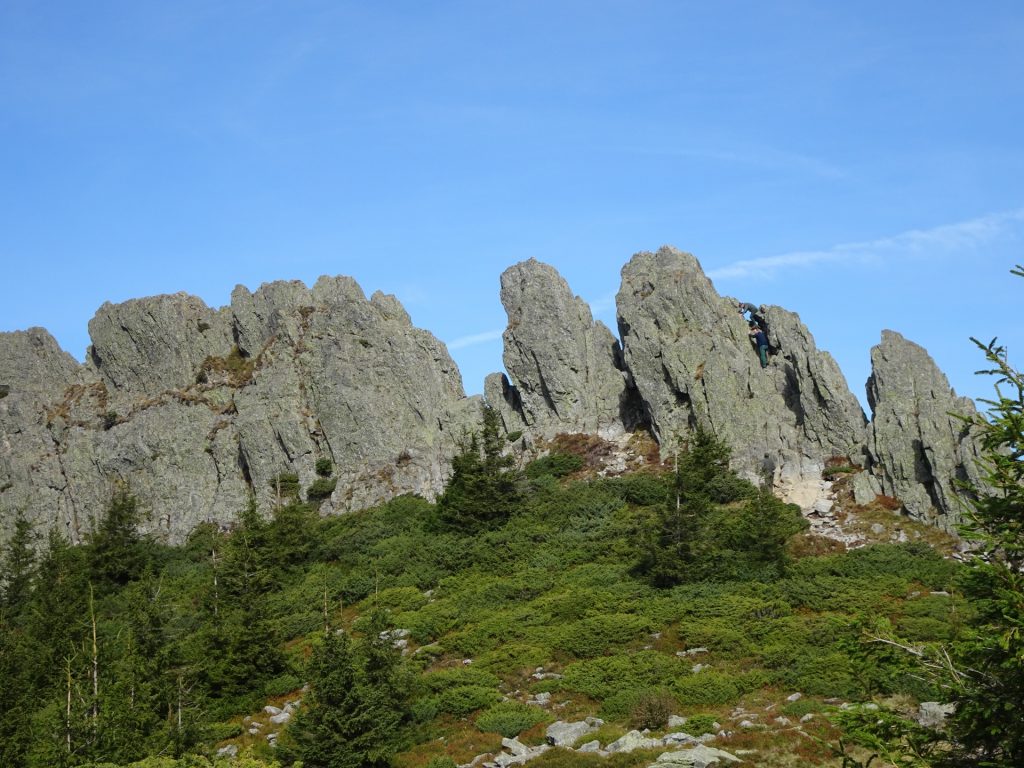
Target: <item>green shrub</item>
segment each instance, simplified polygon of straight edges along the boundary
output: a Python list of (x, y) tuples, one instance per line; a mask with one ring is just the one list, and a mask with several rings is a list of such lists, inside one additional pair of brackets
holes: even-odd
[(307, 491), (307, 499), (312, 502), (321, 501), (331, 496), (337, 484), (337, 478), (318, 477), (309, 487)]
[(318, 476), (326, 478), (332, 474), (333, 470), (333, 464), (329, 458), (321, 457), (316, 460), (315, 465), (315, 471)]
[(426, 674), (421, 680), (428, 690), (438, 692), (451, 688), (463, 686), (476, 686), (488, 688), (497, 688), (500, 683), (499, 679), (491, 673), (472, 667), (455, 667)]
[(203, 729), (203, 739), (210, 741), (222, 741), (228, 739), (234, 738), (241, 735), (243, 731), (241, 724), (236, 722), (207, 723)]
[(585, 464), (584, 459), (578, 455), (561, 452), (553, 452), (545, 456), (530, 462), (525, 469), (525, 474), (532, 479), (545, 475), (549, 475), (557, 478), (566, 476), (582, 468)]
[(298, 498), (300, 488), (298, 475), (293, 472), (283, 472), (270, 480), (269, 485), (282, 500), (294, 499)]
[(479, 716), (476, 722), (477, 728), (484, 732), (496, 732), (507, 738), (512, 738), (538, 724), (551, 720), (550, 716), (542, 709), (517, 702), (510, 701), (497, 703)]
[(671, 477), (666, 475), (642, 474), (632, 474), (621, 477), (599, 481), (600, 486), (607, 489), (628, 503), (638, 506), (654, 506), (668, 503), (671, 486)]
[(287, 673), (267, 681), (264, 686), (264, 692), (267, 697), (278, 697), (293, 692), (303, 687), (303, 680), (293, 674)]
[(531, 644), (514, 643), (503, 643), (497, 647), (481, 654), (476, 659), (475, 667), (491, 671), (512, 675), (544, 665), (550, 658), (549, 651)]
[(714, 671), (706, 671), (677, 679), (673, 683), (673, 689), (682, 704), (703, 706), (728, 704), (737, 700), (743, 693), (742, 687), (733, 676)]
[(500, 698), (498, 693), (495, 689), (474, 685), (464, 685), (446, 689), (436, 696), (439, 711), (454, 715), (458, 717), (464, 717), (476, 711), (492, 705)]
[(580, 661), (566, 668), (562, 682), (563, 688), (583, 694), (602, 701), (622, 691), (655, 688), (685, 672), (687, 668), (679, 658), (652, 651), (642, 651), (632, 654), (619, 654)]
[(610, 614), (590, 617), (564, 626), (559, 632), (555, 642), (555, 647), (578, 658), (588, 658), (601, 655), (615, 647), (626, 644), (650, 633), (652, 629), (650, 622), (646, 617), (627, 614)]
[(403, 586), (382, 590), (375, 597), (376, 605), (396, 613), (414, 612), (428, 603), (428, 598), (420, 589), (410, 586)]
[(698, 737), (704, 734), (711, 734), (715, 733), (715, 720), (714, 716), (707, 714), (698, 714), (686, 718), (686, 722), (682, 729), (687, 733), (693, 736)]

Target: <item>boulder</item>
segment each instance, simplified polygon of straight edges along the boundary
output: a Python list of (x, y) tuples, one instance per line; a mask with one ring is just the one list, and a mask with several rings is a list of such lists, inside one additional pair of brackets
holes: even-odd
[(545, 734), (548, 743), (553, 746), (570, 747), (582, 737), (597, 730), (597, 727), (585, 721), (568, 722), (558, 721), (547, 727)]
[(660, 738), (652, 738), (641, 732), (636, 730), (632, 730), (607, 746), (606, 751), (610, 753), (615, 753), (619, 752), (626, 753), (641, 749), (651, 749), (665, 746)]
[(921, 726), (929, 728), (940, 728), (944, 725), (947, 718), (955, 712), (956, 708), (955, 704), (945, 704), (937, 702), (922, 702), (919, 706), (918, 722)]
[(708, 768), (708, 766), (719, 766), (742, 762), (739, 758), (726, 751), (702, 745), (697, 745), (691, 748), (668, 752), (661, 754), (650, 768), (668, 768), (672, 766), (685, 766), (689, 768)]

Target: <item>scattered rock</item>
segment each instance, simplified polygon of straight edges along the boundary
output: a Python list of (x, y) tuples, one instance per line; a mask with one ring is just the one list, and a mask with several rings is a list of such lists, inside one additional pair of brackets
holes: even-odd
[(933, 728), (939, 728), (943, 726), (947, 718), (955, 712), (955, 705), (936, 702), (922, 702), (919, 707), (919, 711), (917, 719), (919, 724), (924, 727)]
[(548, 743), (553, 746), (570, 747), (584, 736), (597, 730), (597, 726), (585, 721), (570, 722), (558, 721), (547, 727), (545, 734)]
[(606, 751), (610, 753), (626, 753), (634, 751), (638, 749), (651, 749), (663, 746), (661, 739), (652, 738), (636, 730), (632, 730), (607, 746)]
[(663, 753), (650, 768), (658, 768), (670, 766), (685, 766), (689, 768), (706, 768), (710, 766), (723, 765), (741, 762), (740, 758), (726, 751), (702, 745), (697, 745), (692, 748)]

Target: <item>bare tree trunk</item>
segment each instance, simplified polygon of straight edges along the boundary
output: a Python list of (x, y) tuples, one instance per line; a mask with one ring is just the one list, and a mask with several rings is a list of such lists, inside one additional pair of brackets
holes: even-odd
[(73, 658), (72, 656), (65, 657), (66, 671), (66, 683), (67, 687), (66, 694), (65, 733), (66, 747), (69, 754), (72, 752), (72, 731), (71, 722), (72, 700), (72, 681), (71, 666)]
[(93, 729), (97, 725), (99, 710), (99, 700), (98, 696), (99, 686), (99, 669), (96, 614), (95, 613), (93, 587), (90, 582), (90, 591), (89, 606), (92, 628), (92, 672), (93, 694), (92, 713)]
[(213, 613), (216, 618), (218, 615), (219, 591), (217, 568), (217, 553), (215, 548), (213, 548), (211, 557), (213, 570)]

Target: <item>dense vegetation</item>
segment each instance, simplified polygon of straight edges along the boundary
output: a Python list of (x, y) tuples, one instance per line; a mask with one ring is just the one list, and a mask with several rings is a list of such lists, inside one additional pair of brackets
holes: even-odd
[[(662, 728), (668, 713), (684, 714), (708, 726), (739, 702), (778, 700), (797, 690), (805, 697), (784, 709), (793, 718), (827, 709), (829, 700), (942, 699), (938, 683), (920, 675), (915, 657), (873, 637), (890, 636), (909, 644), (958, 641), (973, 611), (953, 589), (959, 567), (924, 544), (877, 545), (846, 553), (816, 554), (813, 539), (792, 537), (804, 527), (799, 512), (730, 473), (727, 447), (700, 433), (686, 446), (677, 471), (638, 473), (616, 478), (588, 477), (581, 457), (554, 453), (519, 472), (502, 455), (496, 422), (491, 418), (455, 465), (454, 480), (436, 505), (410, 495), (358, 514), (320, 519), (313, 494), (288, 493), (269, 521), (242, 509), (232, 533), (200, 526), (183, 547), (163, 547), (136, 535), (137, 505), (124, 493), (112, 500), (89, 543), (73, 548), (54, 533), (35, 557), (28, 527), (20, 521), (4, 555), (0, 676), (5, 707), (0, 715), (0, 764), (14, 768), (140, 763), (148, 768), (217, 764), (216, 747), (228, 740), (246, 748), (245, 765), (353, 766), (451, 764), (498, 747), (502, 735), (534, 739), (556, 715), (525, 700), (528, 694), (552, 693), (564, 705), (556, 717), (601, 716), (608, 736), (633, 726)], [(270, 702), (301, 698), (302, 706), (275, 746), (247, 732), (243, 720)], [(840, 734), (818, 717), (798, 747), (806, 764), (834, 761)], [(590, 765), (585, 757), (552, 752), (533, 765)], [(408, 645), (403, 656), (393, 641), (401, 636)]]

